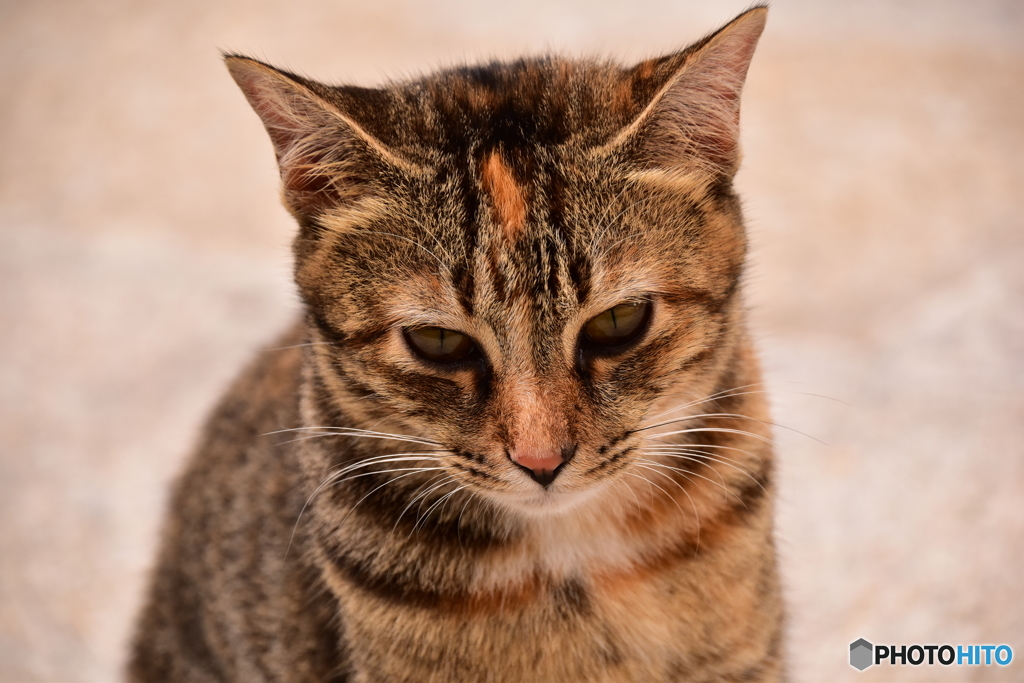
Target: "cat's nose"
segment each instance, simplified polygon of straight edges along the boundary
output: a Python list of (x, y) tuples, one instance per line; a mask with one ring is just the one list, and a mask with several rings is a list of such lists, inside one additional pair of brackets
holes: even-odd
[(551, 483), (557, 475), (565, 461), (560, 451), (535, 451), (525, 450), (513, 452), (511, 458), (515, 463), (526, 470), (535, 481), (545, 487)]

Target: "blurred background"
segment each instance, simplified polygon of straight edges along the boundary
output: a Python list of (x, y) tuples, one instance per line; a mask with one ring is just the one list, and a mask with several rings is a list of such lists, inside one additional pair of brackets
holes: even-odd
[[(746, 8), (745, 0), (444, 2), (260, 1), (0, 0), (0, 682), (118, 680), (130, 629), (155, 549), (169, 481), (182, 465), (206, 413), (241, 365), (298, 314), (290, 273), (291, 221), (277, 201), (277, 171), (265, 132), (219, 61), (219, 48), (240, 51), (327, 81), (368, 85), (458, 62), (547, 51), (638, 59), (678, 49)], [(771, 389), (779, 430), (778, 540), (789, 607), (789, 656), (794, 680), (1024, 680), (1024, 314), (1024, 4), (1013, 0), (775, 1), (743, 97), (744, 166), (737, 179), (754, 241), (747, 293)], [(859, 674), (847, 664), (849, 642), (861, 637), (878, 644), (1010, 644), (1016, 655), (1010, 667), (875, 667)]]

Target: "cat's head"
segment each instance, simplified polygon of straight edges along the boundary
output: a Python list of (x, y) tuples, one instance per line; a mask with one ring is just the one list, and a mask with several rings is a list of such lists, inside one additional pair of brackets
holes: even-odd
[(312, 331), (311, 371), (328, 399), (358, 426), (416, 435), (445, 449), (440, 462), (462, 485), (521, 510), (557, 509), (601, 489), (631, 467), (644, 420), (661, 410), (707, 395), (726, 366), (739, 328), (737, 287), (745, 256), (745, 235), (731, 181), (738, 163), (738, 96), (767, 11), (757, 7), (684, 51), (625, 68), (609, 63), (548, 58), (455, 69), (378, 89), (327, 86), (239, 56), (228, 56), (228, 67), (270, 133), (280, 163), (285, 204), (297, 219), (296, 276)]

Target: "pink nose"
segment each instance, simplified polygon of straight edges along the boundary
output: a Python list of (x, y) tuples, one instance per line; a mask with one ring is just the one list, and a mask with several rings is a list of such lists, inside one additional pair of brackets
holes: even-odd
[(556, 476), (556, 470), (563, 464), (564, 459), (559, 452), (555, 451), (540, 452), (536, 451), (518, 451), (511, 454), (513, 461), (530, 472), (532, 478), (543, 486), (547, 486)]

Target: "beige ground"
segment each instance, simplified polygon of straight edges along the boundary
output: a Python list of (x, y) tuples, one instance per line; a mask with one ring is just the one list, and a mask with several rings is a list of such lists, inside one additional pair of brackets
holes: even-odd
[[(636, 58), (681, 46), (745, 7), (744, 0), (637, 2), (361, 2), (0, 0), (0, 681), (114, 681), (153, 548), (166, 490), (211, 403), (242, 362), (295, 313), (287, 248), (292, 226), (277, 202), (272, 154), (264, 132), (218, 61), (217, 47), (241, 50), (325, 78), (367, 83), (459, 60), (550, 48)], [(790, 651), (795, 680), (1024, 680), (1024, 131), (1024, 2), (776, 0), (745, 96), (746, 162), (739, 179), (756, 244), (750, 280), (753, 312), (781, 423), (815, 438), (778, 430), (782, 480), (778, 529), (791, 612)], [(857, 673), (846, 664), (848, 643), (861, 636), (877, 643), (1008, 643), (1016, 649), (1009, 668), (906, 667)]]

